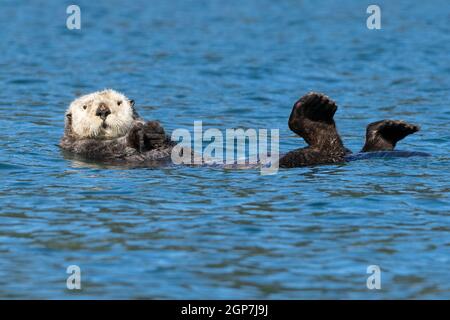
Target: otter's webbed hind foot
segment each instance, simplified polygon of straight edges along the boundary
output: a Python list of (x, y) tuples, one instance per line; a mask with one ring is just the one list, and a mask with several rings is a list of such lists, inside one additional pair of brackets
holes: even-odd
[(324, 94), (312, 92), (299, 99), (294, 105), (288, 123), (290, 129), (295, 133), (304, 139), (309, 146), (305, 148), (294, 150), (281, 157), (279, 163), (280, 167), (294, 167), (321, 164), (344, 162), (344, 157), (349, 151), (344, 146), (337, 131), (333, 117), (337, 109), (336, 103)]
[(336, 128), (333, 117), (337, 110), (337, 106), (335, 102), (325, 95), (320, 93), (311, 92), (302, 97), (294, 105), (288, 123), (290, 129), (301, 137), (313, 148), (322, 150), (325, 152), (332, 152), (345, 149)]
[(407, 136), (416, 132), (420, 130), (419, 126), (407, 123), (403, 121), (397, 120), (382, 120), (380, 121), (374, 122), (368, 125), (366, 131), (366, 141), (364, 146), (361, 152), (385, 151), (389, 151), (394, 149), (397, 142), (401, 140)]
[(302, 97), (294, 104), (288, 123), (290, 129), (299, 135), (304, 138), (308, 138), (309, 134), (308, 125), (314, 122), (321, 122), (329, 124), (334, 123), (333, 117), (337, 109), (336, 103), (324, 94), (314, 92), (310, 92)]

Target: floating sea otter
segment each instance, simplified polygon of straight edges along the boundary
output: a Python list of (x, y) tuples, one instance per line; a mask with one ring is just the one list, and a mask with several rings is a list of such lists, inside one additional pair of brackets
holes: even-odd
[[(104, 90), (83, 96), (73, 101), (66, 112), (65, 131), (60, 145), (63, 149), (88, 159), (117, 163), (146, 164), (154, 163), (159, 164), (164, 161), (170, 161), (172, 152), (176, 144), (167, 136), (158, 121), (145, 122), (138, 114), (134, 107), (134, 101), (113, 90)], [(293, 167), (344, 162), (364, 158), (370, 156), (403, 156), (428, 155), (420, 152), (412, 152), (392, 151), (399, 140), (419, 130), (417, 126), (400, 121), (390, 120), (379, 121), (371, 124), (367, 127), (366, 142), (360, 154), (353, 154), (345, 148), (336, 129), (333, 117), (337, 109), (336, 103), (324, 95), (317, 93), (309, 93), (296, 102), (289, 119), (289, 128), (304, 139), (310, 146), (289, 152), (279, 159), (279, 167)], [(177, 152), (193, 152), (188, 149), (180, 148)]]
[(85, 95), (73, 101), (66, 112), (65, 131), (60, 145), (63, 149), (88, 159), (110, 162), (123, 162), (138, 163), (165, 160), (170, 160), (172, 149), (175, 144), (165, 133), (158, 121), (145, 122), (138, 114), (134, 107), (134, 101), (111, 89)]
[(295, 167), (320, 164), (326, 164), (337, 163), (372, 157), (393, 157), (428, 156), (427, 153), (419, 152), (393, 151), (397, 143), (408, 135), (418, 131), (420, 127), (403, 121), (393, 120), (384, 120), (375, 122), (368, 125), (366, 132), (366, 142), (361, 152), (353, 155), (351, 151), (344, 147), (343, 143), (337, 131), (333, 117), (337, 109), (336, 103), (325, 95), (320, 93), (312, 92), (300, 98), (294, 105), (288, 123), (290, 129), (304, 139), (309, 146), (289, 152), (280, 158), (279, 163), (280, 167)]

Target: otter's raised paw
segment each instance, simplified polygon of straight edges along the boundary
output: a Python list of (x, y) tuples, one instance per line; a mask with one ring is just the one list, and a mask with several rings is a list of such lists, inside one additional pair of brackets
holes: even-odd
[(305, 95), (294, 104), (288, 123), (291, 130), (296, 133), (301, 135), (300, 128), (304, 126), (304, 121), (322, 122), (329, 123), (333, 122), (333, 118), (337, 108), (337, 106), (335, 102), (327, 96), (321, 93), (312, 92)]
[(304, 96), (295, 104), (295, 108), (300, 110), (296, 111), (305, 117), (313, 121), (327, 121), (332, 120), (337, 108), (335, 101), (334, 101), (324, 94), (320, 93), (312, 92)]
[(149, 150), (154, 149), (160, 146), (165, 142), (166, 138), (165, 132), (161, 125), (156, 121), (150, 121), (144, 124), (142, 123), (137, 123), (130, 131), (128, 135), (128, 143), (134, 148), (140, 152), (144, 152)]
[(393, 137), (394, 138), (398, 138), (398, 140), (402, 139), (408, 135), (416, 132), (420, 130), (419, 126), (412, 124), (399, 120), (383, 120), (378, 126), (378, 131), (384, 135)]
[(366, 135), (366, 142), (362, 150), (363, 152), (378, 151), (384, 151), (393, 150), (395, 147), (397, 142), (401, 140), (407, 136), (416, 132), (420, 130), (419, 126), (412, 124), (399, 120), (382, 120), (370, 124), (367, 126)]

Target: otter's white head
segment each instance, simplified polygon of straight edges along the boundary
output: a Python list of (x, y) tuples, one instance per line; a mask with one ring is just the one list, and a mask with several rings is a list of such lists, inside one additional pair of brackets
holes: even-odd
[(111, 139), (120, 137), (126, 134), (131, 127), (133, 122), (138, 116), (134, 109), (134, 101), (129, 99), (121, 93), (110, 89), (92, 93), (78, 98), (71, 103), (66, 113), (67, 121), (65, 126), (70, 126), (70, 132), (79, 138), (106, 139)]

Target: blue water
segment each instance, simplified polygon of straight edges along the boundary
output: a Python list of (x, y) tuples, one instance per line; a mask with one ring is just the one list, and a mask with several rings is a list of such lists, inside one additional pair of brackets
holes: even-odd
[[(66, 29), (66, 1), (0, 1), (0, 298), (284, 298), (288, 299), (331, 298), (374, 299), (385, 298), (448, 298), (450, 293), (450, 135), (449, 131), (450, 115), (450, 7), (447, 1), (376, 1), (382, 9), (382, 30), (366, 29), (366, 7), (374, 1), (234, 1), (76, 1), (82, 12), (82, 30)], [(111, 168), (69, 159), (56, 146), (63, 132), (64, 110), (76, 96), (109, 87), (135, 99), (139, 112), (147, 119), (159, 119), (168, 132), (180, 127), (192, 130), (193, 120), (202, 120), (205, 128), (280, 128), (281, 152), (304, 146), (304, 142), (289, 131), (286, 123), (294, 101), (310, 90), (324, 92), (336, 100), (339, 108), (335, 119), (346, 146), (357, 152), (362, 147), (367, 123), (386, 118), (401, 119), (421, 125), (422, 130), (399, 143), (399, 149), (432, 153), (428, 158), (365, 159), (344, 164), (282, 170), (277, 175), (263, 176), (256, 170), (175, 167), (156, 169)], [(66, 267), (75, 264), (82, 269), (82, 291), (66, 290)], [(366, 284), (368, 265), (381, 266), (381, 290), (368, 290)]]

